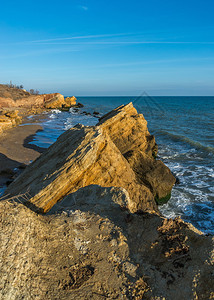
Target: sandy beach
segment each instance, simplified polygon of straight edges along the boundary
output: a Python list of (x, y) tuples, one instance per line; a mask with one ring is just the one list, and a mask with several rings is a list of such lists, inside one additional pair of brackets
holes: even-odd
[(4, 132), (0, 137), (0, 185), (5, 184), (7, 181), (12, 179), (14, 175), (14, 169), (16, 168), (19, 170), (23, 169), (24, 165), (28, 165), (32, 161), (36, 159), (44, 149), (33, 145), (29, 144), (36, 132), (42, 130), (42, 126), (33, 124), (28, 125), (21, 125), (10, 129)]

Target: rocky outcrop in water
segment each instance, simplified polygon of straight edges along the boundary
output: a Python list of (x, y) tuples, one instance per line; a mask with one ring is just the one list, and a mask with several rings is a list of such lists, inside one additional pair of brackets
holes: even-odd
[[(29, 201), (35, 210), (46, 212), (57, 202), (68, 193), (91, 184), (98, 184), (105, 187), (112, 186), (125, 188), (128, 192), (132, 201), (129, 205), (130, 211), (158, 211), (156, 203), (157, 197), (161, 198), (166, 197), (170, 192), (175, 180), (168, 168), (161, 162), (153, 159), (152, 154), (156, 146), (154, 138), (150, 136), (147, 127), (147, 123), (142, 115), (138, 114), (131, 103), (115, 110), (103, 117), (96, 127), (86, 127), (79, 125), (69, 130), (60, 136), (56, 142), (32, 164), (25, 171), (20, 177), (9, 186), (7, 193), (13, 196), (29, 191), (31, 198)], [(127, 156), (131, 151), (132, 155)]]
[(172, 188), (176, 180), (168, 168), (159, 160), (155, 160), (157, 153), (157, 146), (155, 142), (155, 138), (148, 132), (147, 123), (142, 114), (138, 114), (131, 102), (127, 105), (123, 105), (115, 109), (101, 118), (98, 124), (110, 137), (120, 151), (127, 160), (134, 171), (136, 175), (138, 182), (148, 187), (154, 196), (158, 204), (166, 202), (170, 197)]
[(50, 109), (55, 109), (63, 107), (63, 106), (65, 103), (64, 96), (58, 93), (53, 93), (55, 94), (51, 94), (43, 95), (43, 103), (45, 108)]
[(76, 99), (77, 101), (76, 97), (72, 96), (73, 97), (66, 97), (65, 99), (65, 103), (64, 107), (68, 107), (68, 108), (76, 105)]

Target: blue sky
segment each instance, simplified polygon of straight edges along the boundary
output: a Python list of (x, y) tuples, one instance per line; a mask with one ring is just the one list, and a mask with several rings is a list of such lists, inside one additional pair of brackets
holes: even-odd
[(11, 81), (15, 84), (23, 84), (26, 89), (34, 88), (43, 93), (59, 92), (65, 95), (140, 95), (144, 90), (153, 95), (214, 95), (214, 0), (154, 0), (146, 1), (140, 0), (124, 1), (83, 0), (39, 1), (17, 1), (11, 0), (1, 3), (0, 20), (0, 83), (7, 83)]

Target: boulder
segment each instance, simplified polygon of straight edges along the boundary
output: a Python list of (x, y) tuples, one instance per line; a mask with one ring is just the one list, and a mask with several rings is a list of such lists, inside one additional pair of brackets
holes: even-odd
[(147, 122), (142, 114), (138, 114), (132, 103), (120, 106), (100, 118), (99, 123), (96, 125), (101, 127), (110, 137), (120, 151), (128, 161), (135, 173), (140, 184), (144, 184), (150, 189), (158, 204), (162, 204), (168, 201), (170, 197), (172, 188), (176, 180), (170, 171), (168, 167), (163, 164), (160, 160), (156, 160), (155, 158), (157, 154), (157, 147), (154, 136), (149, 133), (147, 126)]
[(44, 104), (45, 108), (49, 109), (53, 109), (62, 108), (65, 103), (64, 96), (58, 93), (53, 93), (55, 94), (50, 94), (44, 95)]
[(99, 127), (85, 127), (81, 125), (77, 125), (61, 135), (56, 142), (24, 171), (8, 188), (5, 193), (11, 196), (15, 196), (21, 193), (29, 192), (28, 205), (37, 211), (46, 212), (50, 210), (56, 202), (60, 200), (67, 194), (75, 191), (82, 187), (92, 184), (98, 184), (105, 187), (112, 186), (125, 188), (128, 192), (131, 200), (128, 207), (132, 212), (140, 210), (145, 211), (154, 211), (158, 213), (157, 207), (150, 189), (137, 181), (136, 176), (134, 172), (127, 161), (106, 133)]
[(66, 97), (65, 99), (65, 103), (64, 107), (68, 107), (68, 108), (73, 106), (76, 105), (76, 99), (77, 101), (76, 97), (72, 96), (73, 97)]
[(22, 119), (18, 114), (19, 113), (16, 109), (15, 111), (3, 111), (1, 115), (0, 116), (0, 133), (1, 133), (5, 130), (17, 125), (21, 123)]

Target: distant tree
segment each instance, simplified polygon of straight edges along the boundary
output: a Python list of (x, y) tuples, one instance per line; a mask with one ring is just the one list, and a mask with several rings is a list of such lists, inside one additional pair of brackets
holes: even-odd
[(38, 90), (30, 89), (30, 91), (29, 92), (34, 95), (38, 95), (39, 93), (39, 91)]
[(10, 81), (9, 87), (13, 88), (11, 87), (13, 87), (12, 81)]
[(20, 86), (12, 83), (12, 81), (9, 81), (11, 82), (4, 85), (10, 88), (12, 88), (23, 89), (24, 87), (25, 86), (21, 85)]

